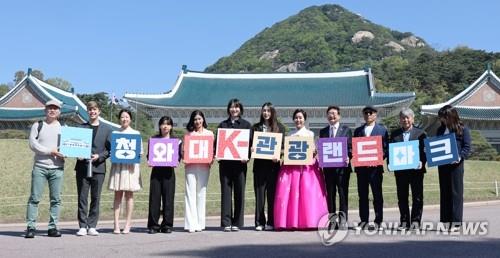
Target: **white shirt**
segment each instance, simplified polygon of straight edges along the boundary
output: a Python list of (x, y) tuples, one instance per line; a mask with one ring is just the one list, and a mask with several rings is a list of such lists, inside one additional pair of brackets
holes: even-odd
[(375, 125), (370, 126), (366, 125), (365, 124), (364, 133), (365, 131), (365, 136), (371, 136), (371, 134)]
[(300, 130), (294, 129), (289, 132), (289, 136), (305, 136), (314, 137), (314, 132), (313, 132), (309, 130), (305, 127), (302, 127)]
[(330, 125), (330, 129), (329, 134), (330, 132), (330, 137), (335, 137), (339, 128), (339, 122), (335, 123), (334, 125)]

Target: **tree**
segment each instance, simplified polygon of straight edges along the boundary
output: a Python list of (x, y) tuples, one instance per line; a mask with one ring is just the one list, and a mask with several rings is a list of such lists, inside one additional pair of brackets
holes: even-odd
[(49, 84), (66, 91), (70, 91), (71, 87), (72, 89), (72, 84), (68, 81), (62, 78), (56, 77), (52, 77), (54, 78), (49, 78), (45, 81)]
[(4, 96), (10, 89), (8, 85), (6, 84), (0, 84), (0, 97)]
[(39, 70), (33, 69), (31, 73), (31, 75), (38, 79), (43, 81), (44, 80), (44, 76), (43, 72)]
[(14, 82), (16, 86), (26, 75), (26, 73), (24, 71), (20, 70), (21, 71), (17, 71), (14, 76)]

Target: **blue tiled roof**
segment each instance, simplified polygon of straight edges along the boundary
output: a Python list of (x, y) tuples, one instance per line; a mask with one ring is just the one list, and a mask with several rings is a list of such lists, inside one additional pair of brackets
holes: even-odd
[(125, 98), (133, 102), (136, 101), (144, 105), (174, 107), (224, 107), (229, 99), (238, 98), (246, 106), (260, 107), (265, 102), (270, 101), (276, 106), (292, 107), (297, 106), (309, 107), (320, 106), (327, 106), (333, 104), (345, 106), (386, 105), (397, 102), (413, 100), (415, 93), (380, 93), (370, 94), (371, 88), (369, 74), (358, 71), (351, 76), (340, 73), (324, 74), (280, 74), (273, 78), (273, 74), (257, 74), (249, 75), (244, 73), (241, 77), (237, 74), (225, 78), (225, 75), (209, 74), (204, 78), (205, 74), (186, 74), (180, 78), (176, 89), (174, 88), (172, 96), (157, 97), (143, 96), (136, 94), (126, 94)]
[[(21, 108), (17, 109), (10, 109), (0, 108), (0, 120), (11, 121), (31, 120), (36, 119), (41, 119), (45, 117), (45, 110), (44, 108), (38, 109), (25, 109)], [(61, 115), (66, 116), (64, 115), (74, 114), (76, 113), (75, 108), (63, 107), (61, 110)]]
[[(498, 108), (491, 108), (471, 107), (455, 106), (455, 107), (458, 112), (461, 119), (474, 120), (493, 120), (500, 121), (500, 107)], [(437, 116), (438, 114), (439, 109), (434, 109), (432, 110), (426, 110), (422, 113), (424, 114), (428, 114), (432, 115)]]

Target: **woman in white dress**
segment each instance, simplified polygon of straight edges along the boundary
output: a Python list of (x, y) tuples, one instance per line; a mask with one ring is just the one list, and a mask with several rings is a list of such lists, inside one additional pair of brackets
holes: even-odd
[[(112, 163), (109, 181), (109, 189), (114, 191), (114, 203), (113, 207), (114, 211), (114, 228), (113, 233), (118, 234), (122, 233), (127, 235), (130, 231), (133, 207), (134, 206), (133, 199), (133, 193), (142, 189), (142, 183), (140, 175), (140, 164), (128, 164)], [(113, 133), (134, 134), (140, 134), (139, 132), (131, 128), (130, 126), (132, 119), (132, 114), (129, 110), (123, 109), (119, 112), (118, 118), (119, 116), (121, 127), (119, 131)], [(125, 226), (122, 232), (120, 232), (119, 218), (120, 212), (120, 207), (123, 196), (125, 196), (126, 206), (126, 221)], [(143, 153), (143, 149), (141, 144), (141, 156)]]
[[(196, 232), (200, 232), (205, 229), (205, 215), (206, 193), (210, 169), (211, 164), (186, 164), (185, 167), (185, 224), (184, 229), (191, 233)], [(207, 129), (207, 124), (203, 112), (199, 110), (196, 110), (191, 113), (190, 119), (187, 125), (187, 135), (192, 136), (214, 136), (213, 132)]]

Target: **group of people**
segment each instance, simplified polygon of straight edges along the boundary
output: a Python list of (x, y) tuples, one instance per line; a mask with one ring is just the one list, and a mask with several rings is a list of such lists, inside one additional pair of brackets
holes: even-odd
[[(331, 221), (338, 221), (337, 228), (347, 230), (349, 182), (351, 173), (352, 137), (381, 136), (384, 155), (384, 160), (388, 155), (388, 143), (416, 140), (420, 142), (420, 164), (417, 169), (395, 172), (400, 220), (400, 230), (420, 226), (423, 206), (423, 184), (426, 162), (423, 143), (427, 133), (414, 125), (414, 112), (408, 108), (403, 108), (399, 114), (400, 127), (389, 134), (385, 127), (377, 123), (377, 108), (367, 105), (362, 111), (365, 123), (353, 131), (341, 121), (341, 109), (337, 106), (329, 106), (326, 111), (328, 125), (320, 131), (319, 138), (348, 137), (348, 155), (345, 161), (346, 166), (339, 168), (321, 168), (317, 161), (309, 165), (283, 165), (281, 159), (254, 159), (253, 168), (255, 200), (255, 230), (298, 230), (317, 229), (320, 218), (329, 213)], [(33, 124), (29, 138), (30, 147), (35, 153), (30, 195), (27, 208), (27, 227), (26, 238), (34, 238), (38, 209), (45, 182), (48, 182), (50, 194), (50, 215), (47, 236), (58, 237), (62, 235), (57, 228), (65, 156), (58, 151), (58, 138), (61, 128), (58, 118), (60, 114), (61, 103), (51, 100), (46, 103), (46, 119)], [(91, 101), (87, 103), (89, 121), (81, 126), (92, 129), (92, 154), (90, 159), (78, 159), (75, 167), (78, 196), (78, 236), (99, 234), (96, 228), (99, 216), (99, 201), (106, 170), (106, 160), (110, 155), (111, 127), (99, 121), (100, 108), (96, 102)], [(455, 133), (460, 158), (456, 163), (439, 166), (440, 202), (440, 221), (450, 225), (450, 230), (456, 230), (461, 224), (463, 212), (463, 185), (464, 161), (470, 153), (471, 139), (469, 129), (463, 125), (455, 108), (445, 105), (438, 113), (441, 124), (436, 135)], [(220, 225), (223, 232), (238, 231), (244, 226), (245, 190), (248, 158), (242, 161), (219, 160), (219, 175), (221, 191), (221, 214)], [(153, 166), (151, 170), (147, 229), (149, 233), (171, 233), (173, 228), (175, 184), (175, 172), (173, 167), (161, 167)], [(126, 234), (130, 232), (133, 207), (133, 193), (142, 189), (139, 164), (111, 164), (108, 188), (114, 192), (114, 234)], [(360, 222), (358, 228), (380, 228), (383, 220), (383, 201), (382, 186), (384, 167), (380, 166), (354, 167), (357, 178)], [(203, 231), (205, 227), (205, 208), (207, 187), (211, 164), (185, 164), (185, 230), (191, 233)], [(286, 135), (285, 127), (278, 121), (277, 113), (271, 102), (263, 103), (261, 110), (260, 121), (253, 125), (243, 118), (243, 104), (237, 99), (231, 99), (227, 106), (228, 118), (220, 123), (218, 128), (249, 129), (253, 131), (280, 133)], [(203, 111), (193, 110), (186, 128), (186, 135), (215, 136), (208, 128)], [(307, 112), (298, 108), (293, 114), (294, 128), (287, 135), (314, 137), (314, 132), (306, 128)], [(162, 116), (159, 121), (157, 138), (174, 138), (173, 128), (174, 122), (170, 116)], [(119, 113), (120, 128), (118, 133), (140, 134), (131, 127), (132, 113), (124, 108)], [(119, 223), (120, 207), (125, 196), (126, 216), (125, 225), (122, 230)], [(373, 223), (369, 223), (369, 191), (371, 187), (375, 217)], [(408, 198), (411, 187), (412, 207), (410, 212)], [(90, 164), (93, 173), (90, 178), (87, 173)], [(336, 200), (337, 192), (339, 196), (339, 209)], [(90, 208), (87, 202), (90, 190)], [(267, 218), (265, 209), (267, 201)]]

